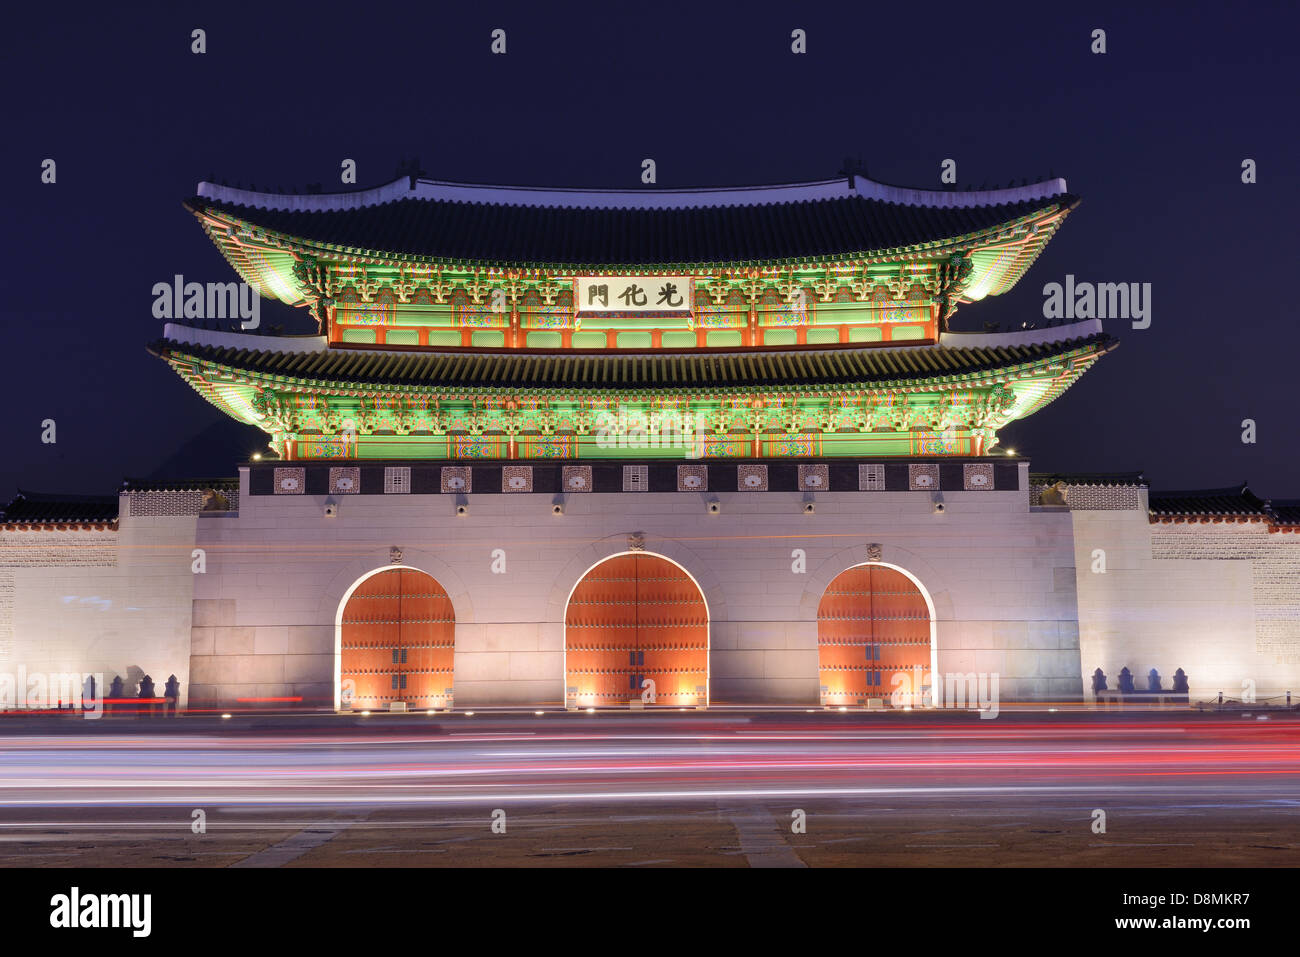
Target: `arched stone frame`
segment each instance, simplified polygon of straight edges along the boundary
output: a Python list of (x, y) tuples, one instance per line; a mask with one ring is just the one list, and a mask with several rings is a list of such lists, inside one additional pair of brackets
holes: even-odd
[(809, 580), (800, 602), (800, 616), (817, 623), (820, 602), (831, 582), (842, 573), (852, 568), (868, 565), (879, 565), (891, 568), (903, 574), (916, 585), (926, 602), (930, 614), (931, 682), (940, 680), (938, 661), (938, 627), (940, 621), (949, 622), (953, 620), (951, 595), (942, 577), (934, 567), (913, 552), (896, 546), (882, 545), (880, 559), (868, 559), (865, 544), (839, 550), (809, 571)]
[(622, 533), (592, 542), (567, 562), (556, 576), (547, 611), (547, 621), (559, 621), (562, 630), (561, 683), (561, 704), (567, 706), (568, 653), (567, 614), (569, 600), (581, 581), (597, 566), (612, 558), (628, 554), (643, 554), (665, 559), (683, 571), (699, 590), (704, 602), (707, 622), (706, 635), (706, 706), (712, 695), (712, 630), (714, 621), (725, 620), (725, 605), (720, 584), (704, 562), (689, 549), (670, 539), (657, 539), (640, 549), (628, 548), (629, 533)]
[(333, 576), (322, 595), (317, 621), (333, 621), (333, 704), (335, 712), (341, 708), (342, 621), (347, 602), (360, 584), (373, 576), (389, 570), (404, 569), (421, 572), (430, 576), (446, 591), (452, 603), (457, 627), (473, 618), (473, 611), (468, 592), (460, 578), (447, 564), (426, 553), (408, 549), (404, 553), (404, 558), (415, 558), (410, 562), (376, 564), (378, 559), (359, 558), (351, 562)]
[[(557, 571), (551, 591), (545, 620), (564, 623), (568, 600), (576, 584), (586, 572), (605, 559), (631, 551), (628, 540), (632, 533), (624, 532), (593, 541), (581, 548)], [(683, 569), (695, 582), (704, 596), (712, 621), (727, 621), (727, 608), (721, 584), (706, 562), (689, 548), (672, 539), (646, 536), (644, 551), (666, 558)]]

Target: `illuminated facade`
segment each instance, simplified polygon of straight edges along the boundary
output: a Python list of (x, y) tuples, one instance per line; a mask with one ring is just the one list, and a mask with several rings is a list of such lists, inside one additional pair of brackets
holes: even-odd
[(1003, 292), (1018, 280), (1076, 203), (1062, 180), (978, 193), (901, 190), (855, 176), (830, 182), (752, 189), (633, 192), (592, 192), (475, 187), (404, 178), (376, 190), (331, 196), (252, 193), (204, 183), (188, 206), (242, 279), (268, 297), (311, 310), (321, 335), (283, 342), (215, 335), (171, 325), (154, 349), (202, 395), (232, 416), (268, 432), (272, 449), (282, 460), (506, 460), (680, 457), (683, 431), (701, 458), (798, 458), (984, 454), (1004, 424), (1035, 411), (1066, 389), (1114, 342), (1100, 332), (1008, 343), (948, 332), (948, 321), (959, 305)]
[(898, 189), (855, 176), (820, 183), (721, 190), (610, 192), (466, 186), (406, 177), (376, 189), (336, 195), (255, 193), (204, 183), (187, 206), (239, 275), (261, 295), (310, 310), (317, 334), (289, 337), (195, 327), (204, 290), (177, 289), (178, 314), (150, 347), (208, 402), (268, 434), (267, 458), (242, 464), (236, 481), (125, 485), (115, 505), (21, 497), (0, 517), (0, 646), (10, 657), (136, 678), (176, 673), (189, 708), (304, 707), (374, 709), (764, 705), (870, 707), (952, 706), (941, 690), (953, 675), (996, 681), (1002, 702), (1072, 703), (1092, 698), (1091, 673), (1188, 673), (1193, 697), (1253, 676), (1262, 695), (1300, 678), (1300, 553), (1289, 508), (1235, 494), (1179, 497), (1180, 524), (1140, 477), (1044, 476), (996, 447), (998, 429), (1045, 406), (1117, 344), (1096, 320), (1009, 332), (961, 333), (948, 327), (956, 309), (1010, 289), (1077, 203), (1062, 180), (978, 193)]

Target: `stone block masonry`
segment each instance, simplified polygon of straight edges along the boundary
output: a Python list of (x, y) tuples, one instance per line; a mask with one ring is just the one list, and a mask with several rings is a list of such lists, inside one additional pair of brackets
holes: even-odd
[(562, 515), (553, 514), (554, 493), (384, 494), (250, 494), (247, 470), (237, 514), (198, 517), (198, 543), (209, 555), (208, 572), (195, 578), (193, 699), (216, 706), (254, 697), (303, 698), (303, 704), (332, 705), (338, 684), (342, 608), (356, 583), (393, 563), (429, 573), (448, 594), (455, 614), (455, 705), (560, 705), (565, 701), (566, 609), (575, 585), (602, 560), (635, 549), (671, 560), (696, 582), (709, 611), (709, 701), (720, 703), (815, 705), (819, 703), (818, 608), (829, 582), (847, 568), (873, 560), (904, 569), (920, 582), (935, 610), (936, 663), (940, 671), (1001, 671), (1003, 697), (1024, 700), (1078, 699), (1082, 692), (1070, 515), (1030, 511), (1015, 468), (992, 489), (965, 490), (959, 465), (940, 513), (929, 490), (611, 492), (566, 495)]

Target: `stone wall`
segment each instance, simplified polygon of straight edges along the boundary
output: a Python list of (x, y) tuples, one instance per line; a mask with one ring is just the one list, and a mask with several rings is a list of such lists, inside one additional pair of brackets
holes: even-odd
[(1158, 561), (1247, 562), (1251, 572), (1250, 601), (1254, 611), (1254, 638), (1255, 666), (1260, 673), (1255, 680), (1275, 691), (1282, 690), (1282, 685), (1300, 691), (1300, 593), (1300, 535), (1288, 533), (1270, 533), (1265, 522), (1215, 524), (1187, 523), (1158, 523), (1152, 526), (1152, 555)]
[[(935, 606), (939, 671), (999, 673), (1002, 700), (1077, 700), (1081, 687), (1070, 514), (1029, 511), (1025, 491), (945, 491), (945, 512), (935, 513), (931, 492), (818, 492), (813, 515), (804, 513), (805, 492), (570, 493), (557, 517), (552, 494), (335, 495), (336, 515), (325, 516), (327, 495), (250, 495), (244, 471), (238, 515), (199, 515), (197, 539), (208, 555), (207, 572), (195, 580), (192, 672), (195, 699), (223, 704), (242, 698), (302, 697), (304, 704), (332, 705), (335, 693), (338, 615), (345, 596), (361, 576), (388, 565), (391, 546), (401, 548), (403, 563), (432, 574), (449, 593), (456, 613), (455, 697), (457, 706), (559, 704), (564, 701), (564, 617), (569, 592), (594, 563), (627, 550), (630, 533), (642, 532), (646, 550), (676, 561), (698, 582), (710, 609), (712, 703), (818, 704), (817, 608), (827, 584), (842, 571), (867, 560), (867, 544), (880, 543), (880, 560), (911, 572), (923, 585)], [(504, 553), (505, 574), (493, 573), (496, 549)], [(457, 518), (456, 503), (468, 503), (468, 514)], [(717, 501), (720, 514), (708, 514), (708, 501)]]
[[(784, 492), (514, 494), (249, 495), (245, 474), (238, 512), (194, 514), (198, 504), (169, 493), (133, 493), (116, 530), (0, 532), (0, 672), (97, 673), (134, 683), (147, 672), (160, 688), (173, 672), (196, 705), (229, 706), (243, 699), (301, 698), (303, 704), (330, 707), (335, 701), (340, 608), (360, 577), (390, 565), (390, 548), (401, 548), (403, 564), (431, 573), (450, 594), (456, 616), (455, 690), (457, 706), (560, 704), (564, 694), (564, 620), (569, 591), (595, 563), (628, 549), (630, 534), (642, 533), (645, 549), (681, 564), (700, 586), (710, 611), (711, 702), (818, 705), (817, 607), (833, 577), (869, 558), (868, 545), (879, 544), (878, 559), (915, 575), (935, 607), (935, 657), (939, 673), (997, 673), (1002, 700), (1071, 700), (1087, 694), (1089, 674), (1100, 666), (1115, 689), (1120, 668), (1129, 667), (1141, 689), (1154, 666), (1168, 688), (1177, 667), (1189, 674), (1193, 699), (1240, 698), (1245, 681), (1264, 699), (1300, 689), (1300, 535), (1268, 533), (1266, 524), (1149, 523), (1144, 488), (1096, 502), (1071, 494), (1069, 508), (1030, 507), (1024, 490), (946, 491), (941, 515), (928, 491)], [(193, 573), (194, 548), (202, 549), (202, 571)]]
[(0, 532), (0, 673), (55, 674), (72, 673), (103, 675), (103, 691), (117, 674), (123, 678), (130, 694), (144, 673), (153, 677), (159, 694), (171, 673), (181, 682), (183, 704), (188, 692), (191, 629), (190, 612), (194, 576), (191, 570), (196, 518), (190, 517), (122, 517), (117, 529), (57, 531), (28, 530)]
[(1300, 539), (1293, 535), (1269, 534), (1266, 523), (1149, 523), (1144, 493), (1140, 508), (1127, 511), (1073, 511), (1078, 579), (1081, 657), (1085, 676), (1099, 666), (1107, 674), (1109, 687), (1115, 690), (1120, 669), (1128, 666), (1141, 690), (1152, 667), (1157, 669), (1169, 689), (1175, 669), (1186, 671), (1193, 700), (1211, 700), (1222, 690), (1226, 697), (1241, 698), (1244, 681), (1261, 697), (1281, 696), (1300, 687)]

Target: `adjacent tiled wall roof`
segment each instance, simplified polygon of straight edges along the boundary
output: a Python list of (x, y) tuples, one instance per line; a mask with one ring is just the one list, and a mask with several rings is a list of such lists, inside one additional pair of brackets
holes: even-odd
[(1270, 513), (1268, 502), (1256, 496), (1244, 482), (1241, 486), (1208, 490), (1161, 492), (1152, 491), (1149, 495), (1149, 511), (1154, 518), (1216, 516), (1251, 516), (1268, 517)]
[(1272, 500), (1270, 504), (1274, 517), (1274, 524), (1281, 526), (1300, 526), (1300, 500)]
[(1175, 492), (1151, 492), (1149, 498), (1150, 521), (1170, 523), (1207, 521), (1216, 522), (1252, 522), (1267, 523), (1270, 532), (1300, 532), (1300, 500), (1265, 500), (1256, 495), (1245, 484), (1228, 488)]
[[(16, 496), (0, 510), (0, 525), (107, 525), (119, 520), (119, 495), (81, 495), (44, 493), (19, 490)], [(239, 480), (232, 478), (156, 481), (129, 478), (122, 483), (122, 491), (142, 501), (157, 493), (174, 494), (193, 493), (196, 497), (196, 507), (181, 511), (158, 510), (148, 511), (141, 506), (134, 506), (130, 514), (189, 514), (197, 511), (202, 502), (202, 492), (212, 489), (232, 499), (238, 496)]]
[(224, 478), (199, 478), (195, 479), (157, 480), (134, 478), (124, 479), (121, 487), (123, 491), (134, 492), (178, 491), (202, 491), (211, 489), (222, 492), (239, 492), (239, 478), (223, 477)]
[(0, 510), (0, 523), (15, 524), (89, 524), (110, 523), (118, 519), (118, 496), (80, 496), (19, 491), (15, 498)]
[(1143, 472), (1112, 473), (1036, 472), (1030, 473), (1030, 485), (1050, 486), (1062, 481), (1068, 486), (1146, 486), (1147, 482)]

